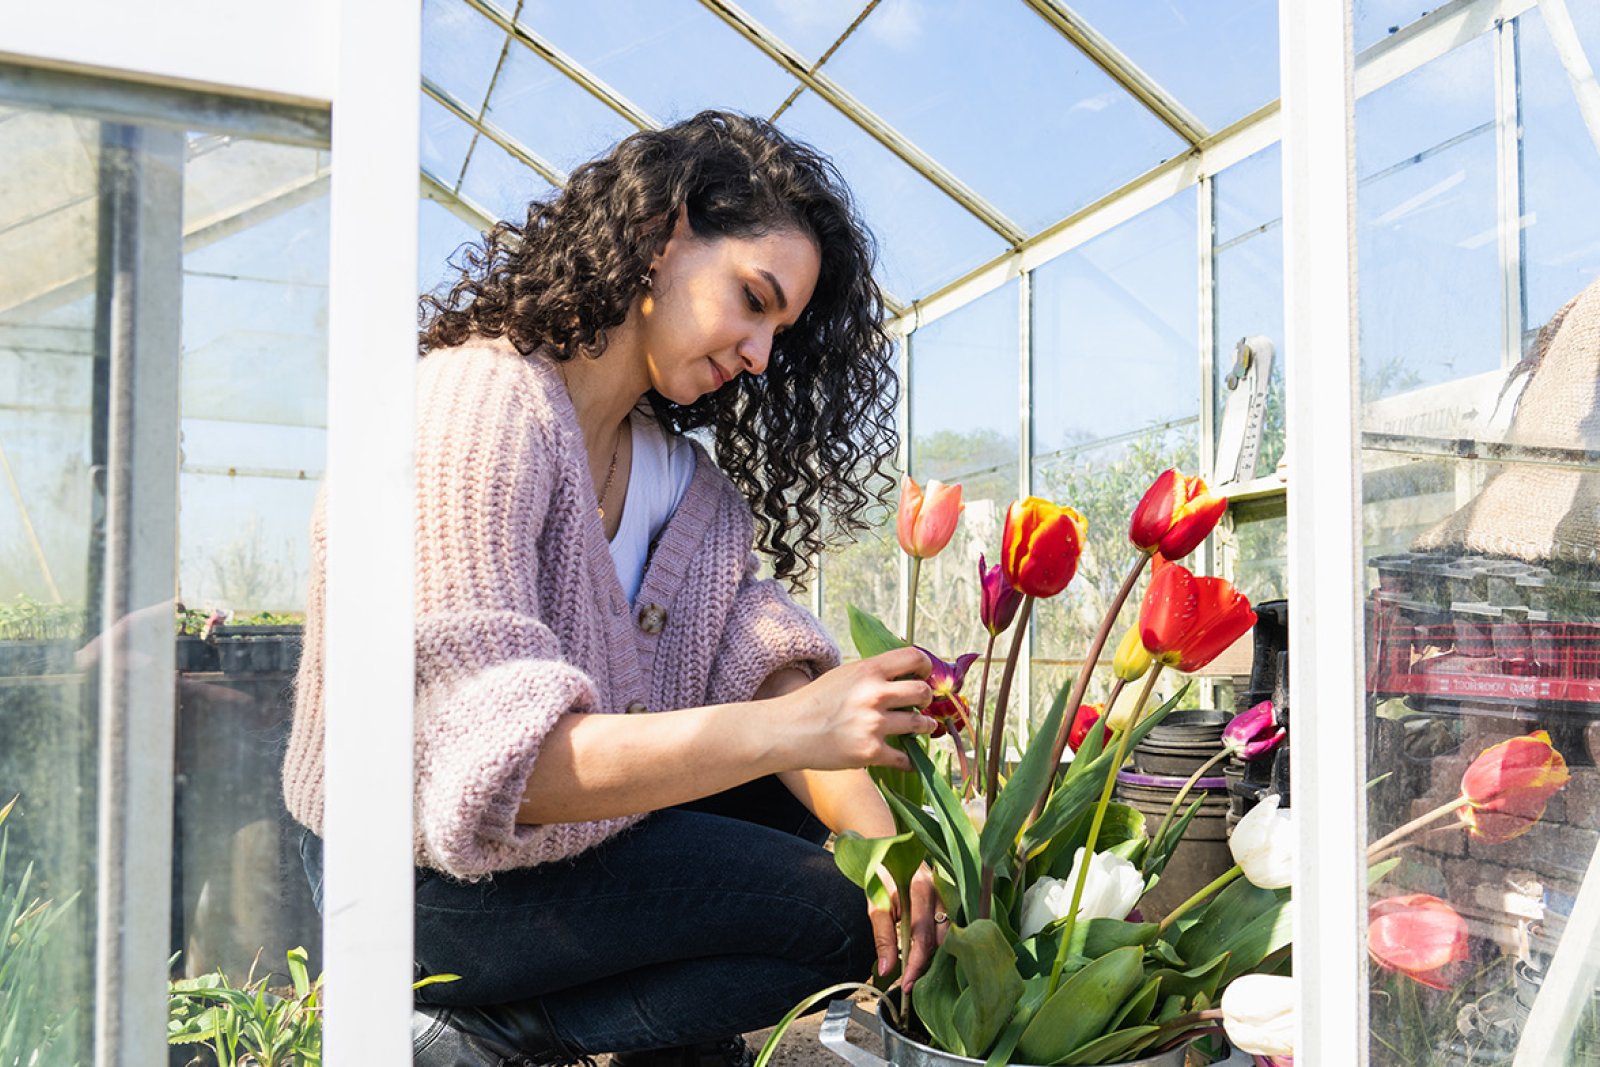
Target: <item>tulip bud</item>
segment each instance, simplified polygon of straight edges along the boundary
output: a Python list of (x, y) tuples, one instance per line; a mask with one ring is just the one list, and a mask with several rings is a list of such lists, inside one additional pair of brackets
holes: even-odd
[(1023, 600), (1023, 595), (1014, 589), (1006, 579), (1001, 564), (988, 567), (984, 556), (980, 554), (978, 562), (979, 584), (981, 593), (980, 606), (980, 617), (982, 623), (991, 635), (997, 636), (1008, 628)]
[[(1135, 687), (1127, 686), (1119, 692), (1104, 716), (1104, 720), (1109, 730), (1121, 733), (1136, 725), (1133, 716), (1139, 695)], [(1141, 719), (1153, 709), (1153, 704), (1148, 702), (1140, 715)]]
[(965, 728), (970, 707), (966, 699), (959, 694), (969, 668), (978, 657), (975, 653), (962, 654), (954, 663), (946, 662), (920, 646), (915, 646), (929, 658), (931, 668), (928, 683), (933, 692), (933, 698), (928, 706), (920, 710), (922, 714), (940, 723), (931, 736), (938, 737), (948, 732), (957, 732)]
[[(1091, 858), (1086, 883), (1077, 913), (1078, 922), (1101, 918), (1124, 919), (1136, 905), (1143, 892), (1143, 880), (1134, 864), (1110, 852), (1098, 852)], [(1024, 939), (1032, 936), (1051, 923), (1066, 917), (1084, 858), (1084, 850), (1080, 847), (1075, 854), (1072, 870), (1065, 880), (1042, 876), (1025, 890), (1019, 936)]]
[(1295, 987), (1294, 978), (1267, 974), (1246, 974), (1238, 977), (1225, 989), (1219, 1006), (1223, 1015), (1223, 1025), (1230, 1042), (1239, 1050), (1254, 1056), (1274, 1057), (1293, 1056)]
[(1549, 798), (1566, 784), (1570, 777), (1564, 758), (1551, 744), (1548, 732), (1541, 730), (1527, 736), (1513, 738), (1485, 749), (1469, 766), (1462, 779), (1463, 804), (1457, 812), (1475, 837), (1493, 843), (1504, 842), (1527, 832), (1542, 816)]
[(1134, 545), (1145, 552), (1159, 552), (1169, 560), (1178, 560), (1192, 552), (1212, 531), (1226, 509), (1227, 498), (1212, 495), (1202, 478), (1186, 476), (1170, 468), (1158, 477), (1136, 507), (1130, 524), (1129, 537)]
[(1072, 752), (1076, 753), (1086, 738), (1102, 717), (1104, 704), (1083, 704), (1078, 708), (1069, 731), (1067, 742), (1068, 747)]
[(1224, 729), (1222, 739), (1224, 747), (1240, 760), (1250, 762), (1273, 751), (1288, 736), (1285, 728), (1273, 726), (1273, 704), (1267, 700), (1234, 717)]
[(1290, 812), (1279, 809), (1280, 798), (1276, 793), (1265, 797), (1243, 817), (1234, 828), (1228, 843), (1235, 862), (1252, 884), (1265, 889), (1278, 889), (1290, 886), (1293, 881), (1295, 854), (1295, 832)]
[(1144, 646), (1139, 633), (1139, 628), (1135, 626), (1127, 631), (1119, 643), (1114, 656), (1112, 665), (1114, 676), (1125, 682), (1137, 681), (1146, 673), (1152, 664), (1153, 658)]
[(1075, 574), (1086, 536), (1086, 523), (1082, 515), (1070, 508), (1061, 507), (1040, 498), (1031, 496), (1012, 504), (1008, 510), (1003, 531), (1002, 564), (1005, 577), (1015, 589), (1028, 596), (1051, 597), (1065, 589)]
[(900, 545), (908, 555), (921, 559), (932, 558), (945, 548), (951, 539), (963, 508), (960, 484), (948, 485), (931, 479), (924, 490), (908, 476), (903, 479), (901, 496), (897, 516), (897, 534)]

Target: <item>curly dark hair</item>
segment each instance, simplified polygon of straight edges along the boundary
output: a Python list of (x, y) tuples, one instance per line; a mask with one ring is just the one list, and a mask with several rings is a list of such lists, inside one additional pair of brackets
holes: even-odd
[(747, 375), (685, 407), (651, 391), (653, 412), (670, 433), (711, 426), (718, 463), (749, 502), (757, 526), (757, 547), (771, 558), (775, 574), (798, 589), (822, 548), (867, 528), (862, 515), (895, 480), (887, 468), (899, 444), (894, 416), (899, 390), (881, 294), (873, 278), (874, 245), (835, 166), (817, 151), (784, 135), (764, 119), (709, 110), (669, 128), (631, 134), (605, 156), (577, 168), (559, 194), (530, 204), (523, 224), (502, 221), (460, 251), (460, 278), (421, 299), (419, 352), (459, 345), (473, 335), (505, 336), (525, 355), (545, 345), (561, 360), (603, 355), (607, 330), (619, 326), (643, 291), (643, 279), (682, 210), (696, 237), (748, 237), (792, 230), (808, 235), (820, 249), (821, 268), (813, 296), (797, 321), (775, 338), (765, 374)]

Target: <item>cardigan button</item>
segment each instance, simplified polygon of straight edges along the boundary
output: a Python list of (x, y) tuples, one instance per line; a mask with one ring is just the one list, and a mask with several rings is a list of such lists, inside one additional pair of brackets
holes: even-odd
[(658, 635), (663, 629), (667, 620), (667, 611), (657, 604), (648, 604), (640, 610), (638, 618), (639, 627), (645, 633), (651, 635)]
[(625, 709), (625, 714), (641, 714), (648, 711), (647, 705), (640, 701), (633, 701), (628, 704)]

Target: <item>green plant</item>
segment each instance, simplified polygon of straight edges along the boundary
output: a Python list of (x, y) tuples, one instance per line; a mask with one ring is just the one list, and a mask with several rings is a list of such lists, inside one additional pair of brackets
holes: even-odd
[(76, 900), (77, 893), (60, 904), (28, 896), (34, 868), (30, 861), (14, 883), (9, 876), (9, 827), (4, 826), (17, 801), (15, 797), (0, 810), (0, 912), (4, 912), (4, 925), (0, 929), (0, 1067), (31, 1067), (35, 1064), (55, 1062), (77, 1009), (60, 1010), (61, 999), (52, 992), (48, 978), (50, 934)]
[(54, 604), (38, 601), (24, 594), (19, 594), (12, 602), (0, 605), (0, 640), (26, 640), (30, 641), (72, 639), (82, 637), (84, 622), (82, 606), (67, 604)]

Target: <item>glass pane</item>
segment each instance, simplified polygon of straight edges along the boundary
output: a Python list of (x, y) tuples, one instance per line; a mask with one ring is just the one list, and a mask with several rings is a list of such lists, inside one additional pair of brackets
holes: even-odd
[(482, 106), (506, 41), (505, 33), (461, 0), (424, 0), (422, 12), (422, 74), (474, 111)]
[(1502, 361), (1499, 327), (1500, 294), (1493, 94), (1493, 54), (1490, 40), (1484, 36), (1358, 101), (1357, 170), (1361, 282), (1360, 329), (1364, 390), (1379, 398), (1497, 368)]
[(924, 5), (888, 0), (866, 20), (863, 31), (882, 18), (893, 33), (852, 35), (827, 66), (827, 72), (867, 106), (1026, 230), (1040, 229), (1129, 180), (1181, 149), (1183, 142), (1063, 38), (1022, 5)]
[(657, 120), (670, 123), (708, 108), (723, 108), (769, 116), (794, 88), (794, 80), (709, 10), (697, 4), (663, 6), (648, 0), (612, 0), (578, 5), (555, 0), (527, 0), (520, 9), (520, 20)]
[(448, 264), (462, 245), (478, 241), (481, 237), (480, 231), (460, 218), (447, 207), (431, 199), (419, 199), (419, 239), (418, 284), (419, 292), (429, 292), (439, 285), (453, 282), (458, 275)]
[[(1562, 323), (1539, 336), (1536, 364), (1509, 370), (1519, 353), (1503, 353), (1497, 218), (1517, 205), (1498, 203), (1494, 137), (1478, 129), (1492, 117), (1493, 51), (1497, 29), (1362, 102), (1355, 132), (1363, 173), (1358, 196), (1363, 431), (1362, 453), (1367, 755), (1369, 837), (1404, 846), (1369, 896), (1371, 1063), (1375, 1064), (1590, 1063), (1600, 1035), (1590, 1009), (1571, 1036), (1532, 1024), (1542, 999), (1567, 993), (1545, 983), (1554, 952), (1591, 951), (1592, 945), (1563, 942), (1580, 886), (1592, 877), (1600, 792), (1600, 689), (1593, 666), (1599, 641), (1600, 465), (1595, 383), (1600, 376), (1600, 294), (1592, 212), (1577, 206), (1600, 177), (1600, 161), (1590, 144), (1553, 148), (1548, 139), (1582, 136), (1553, 85), (1528, 62), (1543, 47), (1525, 19), (1522, 93), (1528, 142), (1526, 190), (1540, 190), (1540, 234), (1527, 202), (1530, 294), (1538, 276), (1536, 327), (1581, 290), (1584, 295)], [(1550, 768), (1542, 788), (1517, 788), (1484, 772), (1510, 750), (1525, 754), (1529, 766)], [(1495, 463), (1469, 458), (1485, 438), (1507, 442)], [(1554, 1053), (1526, 1060), (1532, 1041), (1555, 1038)]]
[[(1215, 132), (1279, 97), (1277, 4), (1267, 0), (1255, 0), (1218, 5), (1199, 0), (1173, 0), (1156, 8), (1104, 0), (1078, 0), (1072, 7), (1167, 92)], [(1217, 77), (1219, 65), (1226, 65), (1228, 77)]]
[(817, 147), (833, 159), (856, 197), (861, 212), (878, 239), (881, 265), (877, 276), (895, 297), (905, 303), (927, 294), (1000, 253), (1006, 247), (1000, 237), (826, 103), (807, 92), (786, 112), (778, 123), (786, 132)]
[[(768, 30), (813, 63), (830, 48), (867, 6), (867, 0), (810, 0), (806, 3), (795, 3), (784, 0), (752, 0), (740, 6)], [(854, 32), (887, 32), (877, 28), (871, 17)]]
[[(1033, 635), (1033, 655), (1074, 670), (1134, 557), (1127, 540), (1127, 517), (1156, 474), (1172, 465), (1193, 472), (1196, 461), (1199, 399), (1195, 198), (1189, 190), (1035, 271), (1033, 486), (1035, 494), (1078, 509), (1088, 521), (1088, 538), (1075, 580), (1064, 595), (1041, 605)], [(1054, 694), (1048, 687), (1034, 685), (1035, 707)]]
[(529, 201), (554, 195), (555, 189), (538, 174), (488, 138), (479, 135), (469, 158), (461, 190), (462, 196), (498, 219), (520, 220), (525, 218)]
[(1281, 183), (1281, 151), (1275, 146), (1245, 160), (1217, 176), (1213, 184), (1215, 224), (1213, 273), (1216, 421), (1219, 430), (1231, 390), (1227, 386), (1237, 342), (1250, 337), (1263, 337), (1273, 345), (1274, 354), (1254, 475), (1263, 476), (1273, 473), (1283, 453), (1284, 429), (1283, 369), (1285, 365)]
[(1358, 54), (1374, 44), (1419, 19), (1429, 11), (1429, 7), (1414, 0), (1353, 0), (1352, 11), (1354, 48)]
[(567, 172), (598, 155), (635, 130), (634, 125), (528, 49), (513, 44), (494, 89), (487, 117), (545, 160)]
[[(981, 554), (991, 564), (998, 563), (1005, 511), (1018, 496), (1018, 291), (1014, 281), (912, 334), (910, 397), (911, 455), (913, 476), (922, 484), (931, 478), (962, 485), (965, 510), (951, 545), (921, 568), (915, 641), (950, 662), (963, 653), (984, 653), (988, 637), (980, 622), (976, 567)], [(964, 694), (976, 704), (981, 663), (976, 666)], [(1003, 659), (1009, 645), (1003, 642), (993, 655)]]
[(427, 95), (420, 94), (419, 156), (422, 169), (449, 188), (453, 188), (459, 179), (465, 157), (473, 136), (473, 129)]

